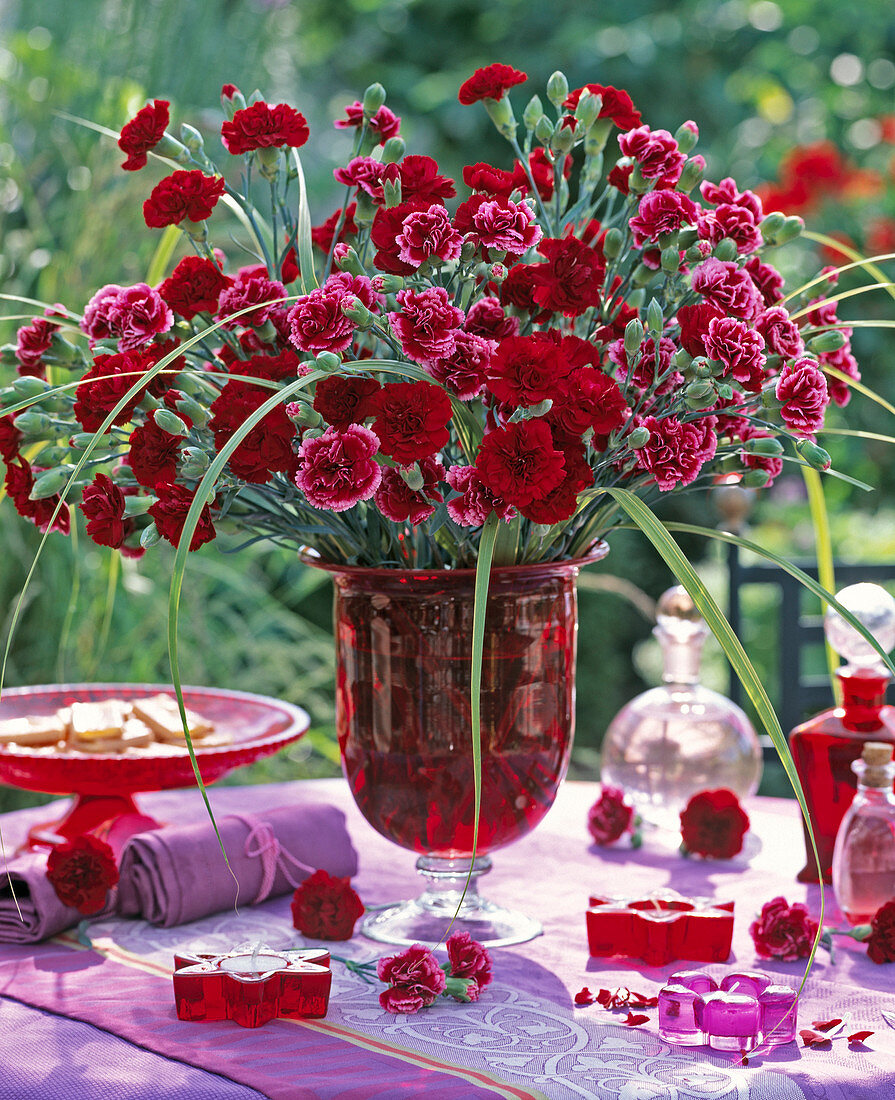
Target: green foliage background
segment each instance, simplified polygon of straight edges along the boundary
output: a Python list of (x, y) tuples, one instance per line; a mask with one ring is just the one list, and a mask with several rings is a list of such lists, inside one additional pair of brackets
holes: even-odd
[[(330, 125), (370, 82), (383, 82), (411, 150), (433, 154), (450, 176), (475, 159), (509, 166), (508, 150), (481, 109), (460, 107), (455, 90), (474, 68), (500, 59), (528, 72), (530, 82), (514, 97), (520, 108), (558, 67), (574, 87), (591, 80), (626, 88), (650, 125), (674, 130), (687, 117), (698, 121), (710, 179), (732, 174), (743, 187), (771, 178), (791, 146), (831, 138), (856, 162), (886, 153), (868, 123), (891, 111), (895, 78), (895, 15), (890, 0), (865, 0), (856, 19), (836, 0), (682, 0), (674, 5), (647, 0), (556, 0), (550, 5), (517, 0), (296, 0), (77, 0), (9, 0), (0, 9), (0, 290), (80, 308), (99, 285), (143, 280), (157, 237), (142, 223), (141, 204), (160, 172), (122, 173), (116, 146), (63, 116), (79, 116), (116, 129), (149, 97), (171, 99), (173, 119), (202, 127), (215, 154), (219, 88), (225, 81), (296, 105), (309, 119), (313, 137), (303, 155), (317, 221), (336, 205), (332, 171), (345, 156), (346, 142)], [(334, 771), (328, 582), (277, 550), (219, 554), (217, 544), (190, 558), (181, 648), (183, 682), (218, 684), (277, 694), (309, 708), (314, 733), (286, 754), (235, 777), (240, 781)], [(164, 619), (171, 554), (159, 547), (139, 563), (118, 563), (83, 538), (76, 545), (52, 535), (31, 590), (6, 673), (9, 685), (66, 679), (169, 680)], [(620, 531), (605, 562), (582, 587), (577, 774), (597, 775), (596, 749), (611, 715), (646, 683), (630, 660), (651, 626), (621, 589), (634, 584), (653, 599), (673, 580), (639, 536)], [(878, 494), (860, 500), (842, 483), (827, 482), (840, 555), (860, 559), (892, 555), (895, 527)], [(789, 553), (811, 553), (811, 537), (798, 485), (783, 479), (760, 507), (761, 539)], [(39, 539), (4, 501), (0, 506), (0, 618), (8, 621)], [(888, 490), (895, 487), (892, 458), (885, 445), (824, 440), (840, 468)], [(856, 340), (865, 380), (890, 398), (888, 339), (871, 329)], [(766, 655), (773, 609), (759, 595), (750, 598), (747, 645), (758, 667), (770, 674), (774, 658)], [(857, 398), (838, 423), (891, 434), (890, 418)], [(721, 598), (724, 588), (721, 552), (685, 543)], [(859, 298), (850, 316), (893, 315), (890, 298)], [(687, 505), (686, 519), (710, 525), (719, 521), (709, 500)], [(725, 668), (710, 656), (709, 681), (723, 689)], [(840, 227), (834, 205), (816, 227), (828, 232)], [(32, 796), (0, 789), (0, 809)], [(817, 263), (795, 250), (793, 275)], [(854, 530), (867, 531), (870, 516), (878, 537), (854, 543)], [(0, 339), (14, 339), (16, 322), (0, 327)]]

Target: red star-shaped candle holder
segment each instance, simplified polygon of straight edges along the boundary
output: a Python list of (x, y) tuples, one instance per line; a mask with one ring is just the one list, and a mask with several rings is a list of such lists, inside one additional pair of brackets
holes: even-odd
[(192, 1021), (214, 1021), (230, 1019), (245, 1027), (260, 1027), (276, 1017), (322, 1017), (326, 1015), (331, 985), (330, 953), (324, 949), (304, 949), (282, 952), (263, 946), (256, 949), (239, 947), (226, 954), (175, 954), (173, 982), (178, 1019)]
[(640, 959), (652, 966), (663, 966), (676, 959), (689, 959), (708, 962), (724, 962), (730, 954), (733, 926), (733, 901), (718, 902), (704, 897), (684, 897), (672, 890), (660, 890), (649, 894), (631, 897), (596, 895), (590, 897), (586, 918), (590, 956), (596, 957), (622, 956)]

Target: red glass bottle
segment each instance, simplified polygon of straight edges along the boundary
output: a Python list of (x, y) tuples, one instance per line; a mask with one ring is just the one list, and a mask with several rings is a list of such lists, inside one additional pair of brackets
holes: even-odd
[[(828, 709), (795, 728), (790, 734), (789, 745), (806, 798), (825, 883), (831, 883), (834, 845), (838, 829), (858, 787), (852, 763), (860, 758), (866, 741), (895, 742), (895, 707), (885, 704), (885, 694), (890, 678), (876, 651), (831, 608), (824, 619), (829, 644), (849, 662), (837, 671), (843, 694), (842, 706)], [(837, 598), (874, 636), (886, 651), (895, 646), (895, 600), (880, 586), (863, 583), (850, 586), (837, 594)], [(807, 863), (797, 877), (800, 882), (819, 882), (818, 873), (806, 827), (805, 832)]]

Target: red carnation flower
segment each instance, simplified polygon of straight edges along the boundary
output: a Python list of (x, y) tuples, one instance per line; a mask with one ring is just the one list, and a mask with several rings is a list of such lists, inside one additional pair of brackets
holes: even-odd
[(601, 96), (602, 103), (598, 118), (608, 118), (623, 132), (639, 127), (641, 123), (640, 112), (636, 110), (629, 95), (625, 90), (599, 84), (588, 84), (583, 87), (570, 92), (562, 106), (567, 110), (574, 111), (584, 91)]
[(224, 178), (209, 176), (199, 170), (185, 171), (179, 170), (157, 183), (143, 206), (144, 218), (148, 227), (160, 228), (178, 224), (185, 220), (200, 222), (208, 218), (225, 190)]
[(563, 481), (564, 457), (561, 451), (555, 448), (549, 426), (541, 418), (509, 424), (488, 433), (483, 439), (476, 461), (476, 467), (484, 485), (494, 496), (519, 508), (544, 497)]
[(680, 815), (683, 846), (687, 852), (717, 859), (729, 859), (742, 850), (743, 838), (750, 825), (748, 816), (742, 809), (736, 796), (731, 790), (723, 789), (700, 792), (692, 797)]
[(53, 335), (58, 331), (59, 326), (37, 316), (29, 325), (21, 327), (17, 331), (15, 354), (18, 364), (18, 375), (46, 378), (46, 369), (42, 357), (52, 344)]
[(162, 138), (169, 121), (169, 101), (156, 99), (152, 103), (145, 106), (122, 128), (118, 141), (119, 148), (128, 155), (121, 168), (131, 171), (138, 170), (147, 164), (147, 152), (154, 148)]
[(687, 158), (679, 149), (676, 140), (668, 131), (662, 129), (651, 131), (649, 127), (644, 125), (619, 135), (618, 141), (622, 154), (636, 161), (644, 179), (657, 179), (669, 186), (677, 182)]
[[(73, 408), (74, 415), (87, 433), (98, 431), (106, 417), (152, 364), (151, 360), (136, 350), (122, 353), (96, 356), (93, 366), (83, 376), (76, 390), (76, 398)], [(146, 392), (147, 385), (142, 385), (119, 411), (112, 423), (119, 425), (127, 423)]]
[(545, 333), (535, 333), (530, 336), (509, 337), (500, 341), (488, 367), (487, 387), (500, 400), (521, 407), (533, 406), (554, 395), (573, 365), (561, 352), (558, 344)]
[[(472, 191), (481, 192), (493, 196), (500, 196), (508, 198), (519, 185), (514, 174), (485, 163), (480, 162), (474, 165), (463, 167), (463, 181)], [(528, 185), (526, 181), (524, 190), (527, 191)]]
[(458, 97), (460, 104), (469, 105), (485, 99), (500, 100), (513, 87), (526, 81), (528, 75), (506, 64), (494, 63), (478, 70), (460, 86)]
[(758, 256), (751, 256), (745, 263), (744, 268), (748, 273), (759, 292), (766, 307), (771, 307), (782, 301), (784, 280), (779, 271), (771, 265), (761, 261)]
[[(333, 246), (333, 240), (338, 224), (342, 221), (336, 244), (346, 242), (347, 237), (357, 235), (358, 227), (353, 219), (356, 212), (356, 203), (350, 203), (345, 210), (343, 221), (342, 218), (342, 208), (337, 209), (322, 225), (312, 228), (311, 235), (314, 246), (324, 253), (328, 253)], [(284, 278), (284, 282), (293, 281)]]
[(760, 957), (792, 961), (809, 956), (818, 925), (810, 916), (806, 904), (796, 903), (790, 906), (784, 897), (778, 896), (763, 905), (759, 916), (751, 925), (749, 930), (757, 953)]
[(475, 194), (458, 208), (454, 221), (455, 229), (481, 247), (498, 250), (517, 257), (539, 242), (544, 234), (536, 222), (533, 210), (526, 203), (516, 203), (500, 196), (493, 198), (487, 195)]
[(450, 217), (444, 206), (434, 204), (425, 211), (416, 211), (409, 214), (404, 220), (401, 231), (396, 239), (399, 260), (416, 269), (427, 260), (453, 261), (459, 258), (463, 240), (451, 224)]
[(447, 510), (451, 518), (461, 526), (476, 527), (482, 525), (493, 511), (502, 519), (509, 520), (516, 517), (516, 509), (503, 500), (493, 495), (484, 485), (475, 466), (454, 466), (445, 474), (445, 481), (460, 495), (448, 501)]
[[(220, 294), (217, 313), (218, 318), (229, 317), (224, 323), (224, 327), (229, 329), (247, 326), (261, 326), (276, 313), (284, 313), (282, 300), (288, 296), (283, 283), (267, 278), (266, 269), (246, 268), (239, 271), (235, 280)], [(235, 318), (231, 316), (252, 305), (259, 307)]]
[(327, 428), (322, 436), (304, 439), (299, 452), (301, 467), (295, 477), (295, 482), (313, 508), (342, 512), (373, 496), (381, 481), (382, 467), (374, 460), (379, 447), (379, 440), (373, 432), (360, 424), (351, 424), (343, 429)]
[(423, 486), (417, 491), (411, 489), (400, 475), (397, 469), (384, 467), (382, 480), (373, 500), (384, 516), (397, 523), (409, 522), (415, 527), (430, 517), (435, 512), (435, 504), (443, 502), (443, 494), (436, 488), (445, 475), (444, 466), (436, 459), (429, 457), (419, 463), (418, 468), (423, 477)]
[[(367, 129), (377, 135), (381, 144), (398, 135), (401, 121), (387, 106), (383, 104), (372, 118), (366, 121)], [(363, 105), (359, 100), (345, 107), (346, 118), (334, 121), (334, 127), (340, 129), (359, 128), (364, 125), (364, 118)]]
[(736, 243), (738, 254), (744, 255), (755, 251), (763, 243), (755, 215), (746, 205), (722, 204), (712, 211), (704, 211), (700, 216), (697, 223), (699, 237), (715, 246), (725, 237), (732, 239)]
[(373, 260), (373, 265), (381, 272), (404, 275), (415, 272), (415, 267), (401, 260), (399, 255), (400, 247), (397, 239), (403, 230), (405, 220), (411, 213), (429, 209), (430, 203), (423, 199), (419, 199), (401, 203), (394, 207), (380, 207), (375, 215), (370, 232), (370, 240), (378, 248)]
[(469, 997), (469, 988), (466, 993), (470, 1000), (477, 1000), (479, 991), (492, 982), (492, 962), (490, 954), (482, 944), (472, 939), (468, 931), (455, 931), (445, 942), (449, 960), (451, 977), (471, 979), (475, 982), (475, 996)]
[[(153, 489), (158, 498), (148, 511), (154, 521), (160, 535), (174, 546), (178, 547), (186, 519), (196, 493), (178, 484), (160, 482)], [(194, 551), (215, 538), (216, 534), (212, 521), (209, 505), (206, 503), (201, 510), (200, 517), (190, 543), (189, 550)]]
[(675, 232), (683, 226), (695, 222), (697, 218), (697, 206), (688, 196), (673, 190), (663, 189), (649, 192), (641, 198), (637, 214), (628, 221), (636, 244), (639, 248), (646, 242), (657, 242), (662, 235)]
[(746, 270), (739, 268), (735, 262), (722, 261), (710, 257), (697, 266), (692, 275), (692, 288), (709, 303), (718, 307), (721, 311), (729, 313), (751, 322), (763, 312), (764, 304), (755, 284)]
[(713, 319), (726, 317), (725, 313), (719, 306), (706, 302), (697, 305), (683, 306), (678, 309), (676, 317), (677, 321), (680, 326), (680, 344), (693, 358), (706, 355), (705, 338), (707, 334), (709, 324)]
[(272, 107), (263, 101), (257, 101), (249, 106), (235, 112), (232, 119), (223, 121), (221, 130), (222, 142), (229, 153), (237, 155), (264, 148), (288, 146), (295, 148), (303, 146), (308, 138), (309, 132), (305, 117), (289, 105), (282, 103)]
[(553, 395), (553, 406), (547, 415), (547, 420), (556, 431), (567, 436), (580, 436), (591, 427), (595, 432), (591, 445), (598, 446), (600, 439), (623, 425), (629, 414), (627, 403), (617, 383), (600, 370), (587, 365), (573, 369)]
[(587, 462), (583, 444), (577, 441), (565, 443), (556, 443), (563, 455), (564, 464), (563, 477), (560, 483), (541, 497), (519, 508), (522, 515), (536, 523), (548, 526), (562, 522), (572, 517), (577, 509), (577, 494), (593, 484), (593, 472)]
[(218, 301), (221, 293), (233, 284), (233, 279), (223, 274), (217, 265), (209, 260), (196, 256), (186, 256), (179, 262), (170, 276), (159, 285), (158, 293), (171, 309), (185, 320), (191, 320), (200, 312), (215, 313), (218, 307)]
[(804, 353), (804, 342), (797, 325), (792, 321), (786, 308), (781, 306), (775, 306), (766, 309), (757, 320), (755, 324), (756, 329), (764, 339), (769, 354), (778, 355), (784, 359), (795, 359)]
[(437, 162), (431, 157), (418, 154), (409, 154), (397, 165), (388, 165), (384, 170), (383, 179), (400, 180), (401, 186), (402, 202), (424, 202), (428, 204), (443, 204), (444, 199), (453, 197), (457, 192), (453, 181), (439, 173)]
[[(267, 483), (275, 473), (283, 473), (293, 477), (298, 467), (298, 460), (292, 445), (296, 435), (296, 427), (288, 416), (285, 404), (281, 404), (266, 414), (241, 441), (229, 458), (229, 468), (235, 476), (250, 483)], [(235, 379), (229, 380), (210, 407), (212, 416), (208, 426), (214, 431), (215, 447), (218, 452), (227, 444), (246, 419), (273, 395), (269, 389)]]
[(468, 310), (464, 327), (466, 332), (491, 340), (498, 340), (508, 336), (516, 336), (519, 330), (519, 322), (517, 318), (507, 315), (499, 299), (492, 297), (484, 297), (477, 300)]
[(70, 515), (68, 506), (64, 503), (53, 518), (61, 497), (57, 495), (34, 501), (29, 498), (35, 482), (34, 474), (43, 471), (34, 469), (23, 455), (18, 455), (15, 459), (8, 461), (4, 481), (6, 491), (19, 515), (30, 520), (42, 531), (57, 530), (64, 534), (70, 533)]
[(332, 426), (339, 429), (344, 429), (350, 424), (359, 423), (373, 415), (375, 410), (372, 399), (381, 389), (380, 383), (374, 378), (333, 374), (320, 379), (316, 385), (313, 402), (314, 409)]
[(301, 350), (315, 354), (325, 351), (338, 353), (348, 348), (354, 337), (355, 323), (343, 313), (342, 306), (352, 299), (341, 284), (329, 284), (299, 298), (287, 315), (290, 326), (290, 340)]
[(119, 549), (128, 535), (132, 533), (135, 528), (134, 520), (124, 516), (125, 498), (123, 493), (106, 474), (98, 473), (91, 484), (84, 488), (80, 508), (87, 521), (86, 528), (87, 533), (96, 544)]
[(150, 416), (130, 434), (130, 447), (127, 460), (139, 484), (152, 489), (159, 481), (172, 482), (176, 479), (178, 461), (180, 454), (180, 437), (163, 431)]
[(605, 273), (605, 263), (601, 255), (593, 248), (573, 236), (560, 239), (550, 238), (539, 241), (537, 251), (546, 258), (546, 263), (534, 265), (531, 278), (534, 285), (533, 300), (544, 309), (561, 313), (568, 317), (579, 316), (588, 309), (600, 305), (600, 293)]
[(380, 995), (380, 1005), (388, 1011), (395, 1013), (415, 1012), (432, 1004), (445, 989), (446, 975), (432, 952), (421, 944), (415, 944), (396, 955), (382, 958), (378, 961), (377, 972), (379, 979), (390, 984), (391, 988)]
[(19, 454), (19, 445), (23, 435), (16, 426), (13, 416), (0, 416), (0, 458), (5, 463), (9, 463)]
[(455, 336), (455, 346), (452, 354), (444, 358), (431, 360), (424, 364), (424, 369), (434, 378), (462, 400), (470, 400), (482, 391), (495, 346), (495, 342), (483, 338), (468, 331), (456, 331)]
[(600, 845), (611, 844), (630, 830), (634, 814), (633, 809), (627, 801), (624, 791), (618, 787), (606, 786), (602, 788), (600, 797), (591, 807), (588, 813), (587, 824), (590, 834), (595, 842)]
[(867, 952), (868, 956), (874, 963), (881, 964), (895, 961), (895, 898), (881, 906), (874, 916), (871, 923), (871, 932), (867, 942), (868, 948)]
[(385, 386), (371, 399), (376, 417), (372, 427), (379, 439), (381, 451), (403, 466), (432, 456), (449, 441), (448, 425), (452, 414), (450, 398), (439, 386), (423, 381), (394, 383)]
[(364, 912), (364, 905), (351, 885), (348, 877), (334, 877), (324, 870), (315, 870), (294, 892), (291, 909), (294, 927), (303, 935), (315, 939), (334, 941), (343, 941), (351, 938), (357, 921)]
[(112, 850), (108, 844), (94, 836), (84, 835), (52, 848), (47, 860), (47, 878), (62, 903), (88, 916), (97, 913), (105, 906), (109, 890), (118, 882), (119, 876)]
[(731, 376), (747, 390), (756, 393), (761, 390), (764, 379), (765, 349), (762, 335), (737, 318), (722, 317), (710, 319), (704, 341), (706, 356), (724, 365), (722, 377)]

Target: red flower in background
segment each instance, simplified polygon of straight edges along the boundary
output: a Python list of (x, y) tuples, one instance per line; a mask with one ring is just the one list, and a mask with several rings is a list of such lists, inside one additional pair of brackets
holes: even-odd
[(124, 494), (106, 474), (98, 473), (91, 484), (83, 490), (80, 508), (87, 521), (86, 528), (87, 533), (95, 543), (117, 549), (121, 547), (125, 539), (135, 528), (134, 520), (124, 517), (125, 499)]
[[(312, 228), (311, 236), (313, 244), (323, 252), (328, 253), (333, 246), (333, 239), (335, 235), (337, 226), (342, 222), (337, 241), (341, 243), (345, 241), (347, 237), (357, 234), (358, 228), (353, 219), (356, 212), (356, 203), (350, 203), (345, 210), (344, 219), (341, 208), (335, 211), (322, 225)], [(283, 278), (286, 283), (293, 280)]]
[(229, 153), (236, 155), (250, 152), (257, 149), (287, 146), (295, 148), (304, 146), (310, 133), (304, 116), (289, 105), (281, 103), (272, 107), (263, 101), (258, 101), (245, 108), (235, 112), (232, 119), (224, 121), (221, 128), (222, 142)]
[(225, 190), (224, 178), (209, 176), (199, 170), (185, 171), (179, 170), (157, 183), (143, 206), (144, 218), (149, 227), (160, 228), (179, 224), (185, 220), (200, 222), (208, 218)]
[(156, 99), (152, 103), (145, 106), (123, 127), (117, 142), (120, 149), (128, 155), (121, 168), (130, 171), (139, 170), (147, 164), (147, 152), (154, 148), (162, 138), (169, 121), (169, 101)]
[(680, 815), (683, 846), (687, 852), (717, 859), (729, 859), (741, 851), (745, 834), (749, 827), (749, 819), (732, 791), (723, 789), (700, 792), (692, 797)]
[(628, 93), (613, 86), (606, 86), (599, 84), (588, 84), (583, 87), (570, 92), (563, 105), (566, 110), (574, 111), (584, 91), (601, 96), (602, 104), (598, 117), (610, 119), (623, 132), (639, 127), (641, 123), (640, 112), (636, 110)]
[(51, 346), (54, 333), (58, 331), (59, 326), (37, 316), (29, 325), (21, 327), (17, 331), (15, 354), (18, 364), (17, 372), (22, 375), (46, 377), (46, 369), (42, 357)]
[(871, 922), (871, 932), (867, 941), (868, 949), (867, 953), (872, 962), (880, 964), (895, 962), (895, 898), (880, 907)]
[(789, 905), (784, 897), (778, 896), (763, 905), (759, 916), (751, 925), (749, 930), (759, 957), (792, 961), (809, 956), (818, 925), (817, 921), (811, 918), (806, 905), (799, 903)]
[(357, 921), (364, 912), (364, 906), (359, 896), (351, 886), (349, 878), (334, 877), (324, 870), (317, 870), (305, 879), (295, 891), (291, 903), (291, 909), (294, 927), (303, 935), (311, 938), (332, 941), (343, 941), (351, 938)]
[[(167, 541), (178, 547), (188, 513), (195, 497), (195, 492), (183, 486), (166, 482), (160, 482), (153, 488), (158, 500), (149, 508), (148, 513), (154, 521), (159, 534)], [(210, 506), (206, 503), (201, 510), (199, 520), (190, 542), (189, 550), (194, 551), (215, 538), (216, 534), (211, 517)]]
[(198, 256), (187, 256), (180, 260), (169, 277), (158, 286), (158, 293), (173, 311), (186, 320), (192, 320), (199, 312), (216, 313), (220, 294), (233, 284), (233, 279), (225, 275), (215, 263)]
[(469, 105), (484, 99), (500, 100), (513, 87), (527, 81), (527, 75), (506, 64), (494, 63), (478, 70), (460, 86), (458, 97), (460, 104)]
[(359, 423), (373, 415), (375, 410), (372, 399), (381, 389), (381, 385), (376, 379), (360, 376), (349, 376), (338, 374), (332, 374), (320, 379), (316, 385), (313, 402), (314, 409), (332, 426), (342, 429), (353, 423)]
[(47, 860), (47, 877), (61, 902), (87, 916), (97, 913), (105, 906), (109, 890), (118, 882), (119, 876), (112, 849), (104, 841), (89, 835), (85, 835), (52, 848)]
[(602, 845), (613, 843), (630, 830), (634, 815), (633, 809), (626, 799), (625, 792), (620, 788), (605, 785), (601, 791), (599, 799), (593, 804), (588, 812), (587, 822), (588, 830), (595, 843)]
[[(384, 144), (389, 139), (398, 135), (401, 119), (392, 112), (387, 106), (383, 105), (378, 110), (367, 122), (368, 129), (379, 136), (379, 144)], [(359, 128), (364, 124), (363, 105), (359, 100), (345, 107), (346, 118), (334, 121), (334, 125), (336, 129)]]

